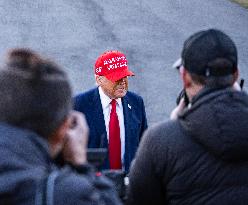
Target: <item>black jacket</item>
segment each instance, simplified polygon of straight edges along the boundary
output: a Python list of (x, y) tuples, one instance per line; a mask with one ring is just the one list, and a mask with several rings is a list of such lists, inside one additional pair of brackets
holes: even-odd
[(248, 96), (243, 92), (239, 92), (228, 88), (220, 90), (212, 90), (206, 89), (193, 99), (192, 107), (186, 110), (177, 120), (159, 124), (148, 130), (142, 140), (130, 173), (130, 185), (128, 193), (128, 205), (164, 204), (181, 204), (199, 205), (208, 204), (215, 205), (225, 204), (236, 205), (248, 203)]
[(48, 153), (48, 145), (46, 141), (32, 132), (20, 129), (4, 124), (0, 123), (0, 204), (9, 205), (34, 205), (35, 197), (37, 189), (44, 182), (48, 175), (53, 170), (57, 170), (59, 174), (55, 181), (54, 190), (54, 204), (59, 205), (65, 204), (70, 205), (92, 205), (94, 204), (99, 205), (120, 204), (119, 200), (115, 191), (113, 190), (112, 185), (104, 176), (97, 177), (87, 164), (74, 168), (68, 166), (62, 169), (58, 169), (51, 159)]

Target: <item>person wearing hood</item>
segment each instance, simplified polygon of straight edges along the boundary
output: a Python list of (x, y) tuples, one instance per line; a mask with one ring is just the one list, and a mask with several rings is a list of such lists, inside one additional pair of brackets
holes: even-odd
[(236, 46), (229, 36), (217, 29), (208, 29), (196, 33), (190, 36), (184, 43), (180, 62), (178, 66), (183, 83), (184, 89), (189, 102), (186, 106), (183, 97), (178, 106), (171, 114), (171, 120), (161, 123), (150, 128), (145, 132), (130, 171), (127, 205), (166, 204), (189, 204), (193, 205), (204, 204), (226, 204), (247, 204), (248, 196), (248, 94), (233, 87), (238, 78), (238, 59)]
[[(111, 181), (95, 172), (92, 166), (87, 163), (87, 154), (88, 128), (86, 120), (82, 114), (72, 110), (72, 91), (66, 72), (52, 61), (46, 59), (30, 49), (21, 48), (17, 48), (9, 51), (6, 63), (4, 67), (0, 69), (0, 181), (0, 205), (35, 205), (48, 204), (65, 205), (120, 205), (121, 203)], [(58, 166), (56, 159), (62, 152), (64, 166)]]

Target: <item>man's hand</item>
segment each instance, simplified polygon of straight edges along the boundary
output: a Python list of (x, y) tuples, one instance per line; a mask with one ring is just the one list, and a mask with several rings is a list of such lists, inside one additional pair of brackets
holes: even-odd
[(233, 89), (237, 91), (241, 91), (242, 90), (239, 83), (236, 81), (233, 85)]
[(79, 165), (83, 164), (87, 162), (87, 149), (88, 137), (89, 129), (85, 118), (83, 114), (79, 112), (75, 111), (71, 111), (70, 116), (70, 126), (67, 132), (65, 137), (65, 141), (63, 151), (63, 156), (65, 161), (70, 163), (74, 165)]
[(185, 103), (184, 98), (181, 98), (179, 102), (179, 103), (176, 108), (174, 108), (170, 115), (170, 119), (172, 120), (176, 120), (178, 118), (179, 114), (181, 114), (185, 107)]

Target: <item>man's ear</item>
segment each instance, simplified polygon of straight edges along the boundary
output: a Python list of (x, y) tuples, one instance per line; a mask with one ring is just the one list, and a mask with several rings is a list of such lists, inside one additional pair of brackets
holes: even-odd
[(188, 71), (183, 67), (181, 67), (180, 70), (180, 72), (183, 83), (184, 88), (189, 88), (192, 84), (192, 79)]
[(98, 86), (99, 84), (99, 87), (102, 83), (102, 76), (96, 75), (95, 74), (95, 79)]

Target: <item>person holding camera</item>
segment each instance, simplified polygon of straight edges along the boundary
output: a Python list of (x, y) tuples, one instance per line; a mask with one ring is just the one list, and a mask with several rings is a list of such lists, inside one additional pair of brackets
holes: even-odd
[[(60, 67), (51, 61), (45, 59), (29, 49), (24, 49), (20, 48), (11, 50), (8, 55), (7, 61), (3, 69), (0, 70), (0, 174), (0, 204), (9, 205), (19, 204), (32, 205), (50, 205), (54, 204), (59, 205), (65, 204), (70, 205), (80, 204), (84, 205), (91, 204), (96, 204), (117, 205), (121, 204), (113, 185), (106, 177), (102, 176), (96, 175), (91, 166), (87, 164), (86, 152), (88, 139), (88, 127), (84, 116), (80, 113), (72, 110), (72, 91), (66, 74)], [(54, 160), (61, 153), (66, 164), (64, 167), (58, 167)]]
[[(172, 120), (154, 126), (147, 130), (142, 140), (133, 164), (130, 170), (127, 205), (150, 204), (162, 205), (169, 204), (207, 204), (217, 204), (234, 205), (247, 204), (248, 196), (248, 95), (244, 92), (237, 89), (235, 83), (238, 77), (238, 59), (236, 46), (229, 36), (217, 29), (208, 29), (196, 33), (190, 36), (184, 43), (181, 55), (181, 62), (179, 70), (183, 83), (185, 93), (171, 116)], [(188, 97), (188, 103), (184, 100)]]

